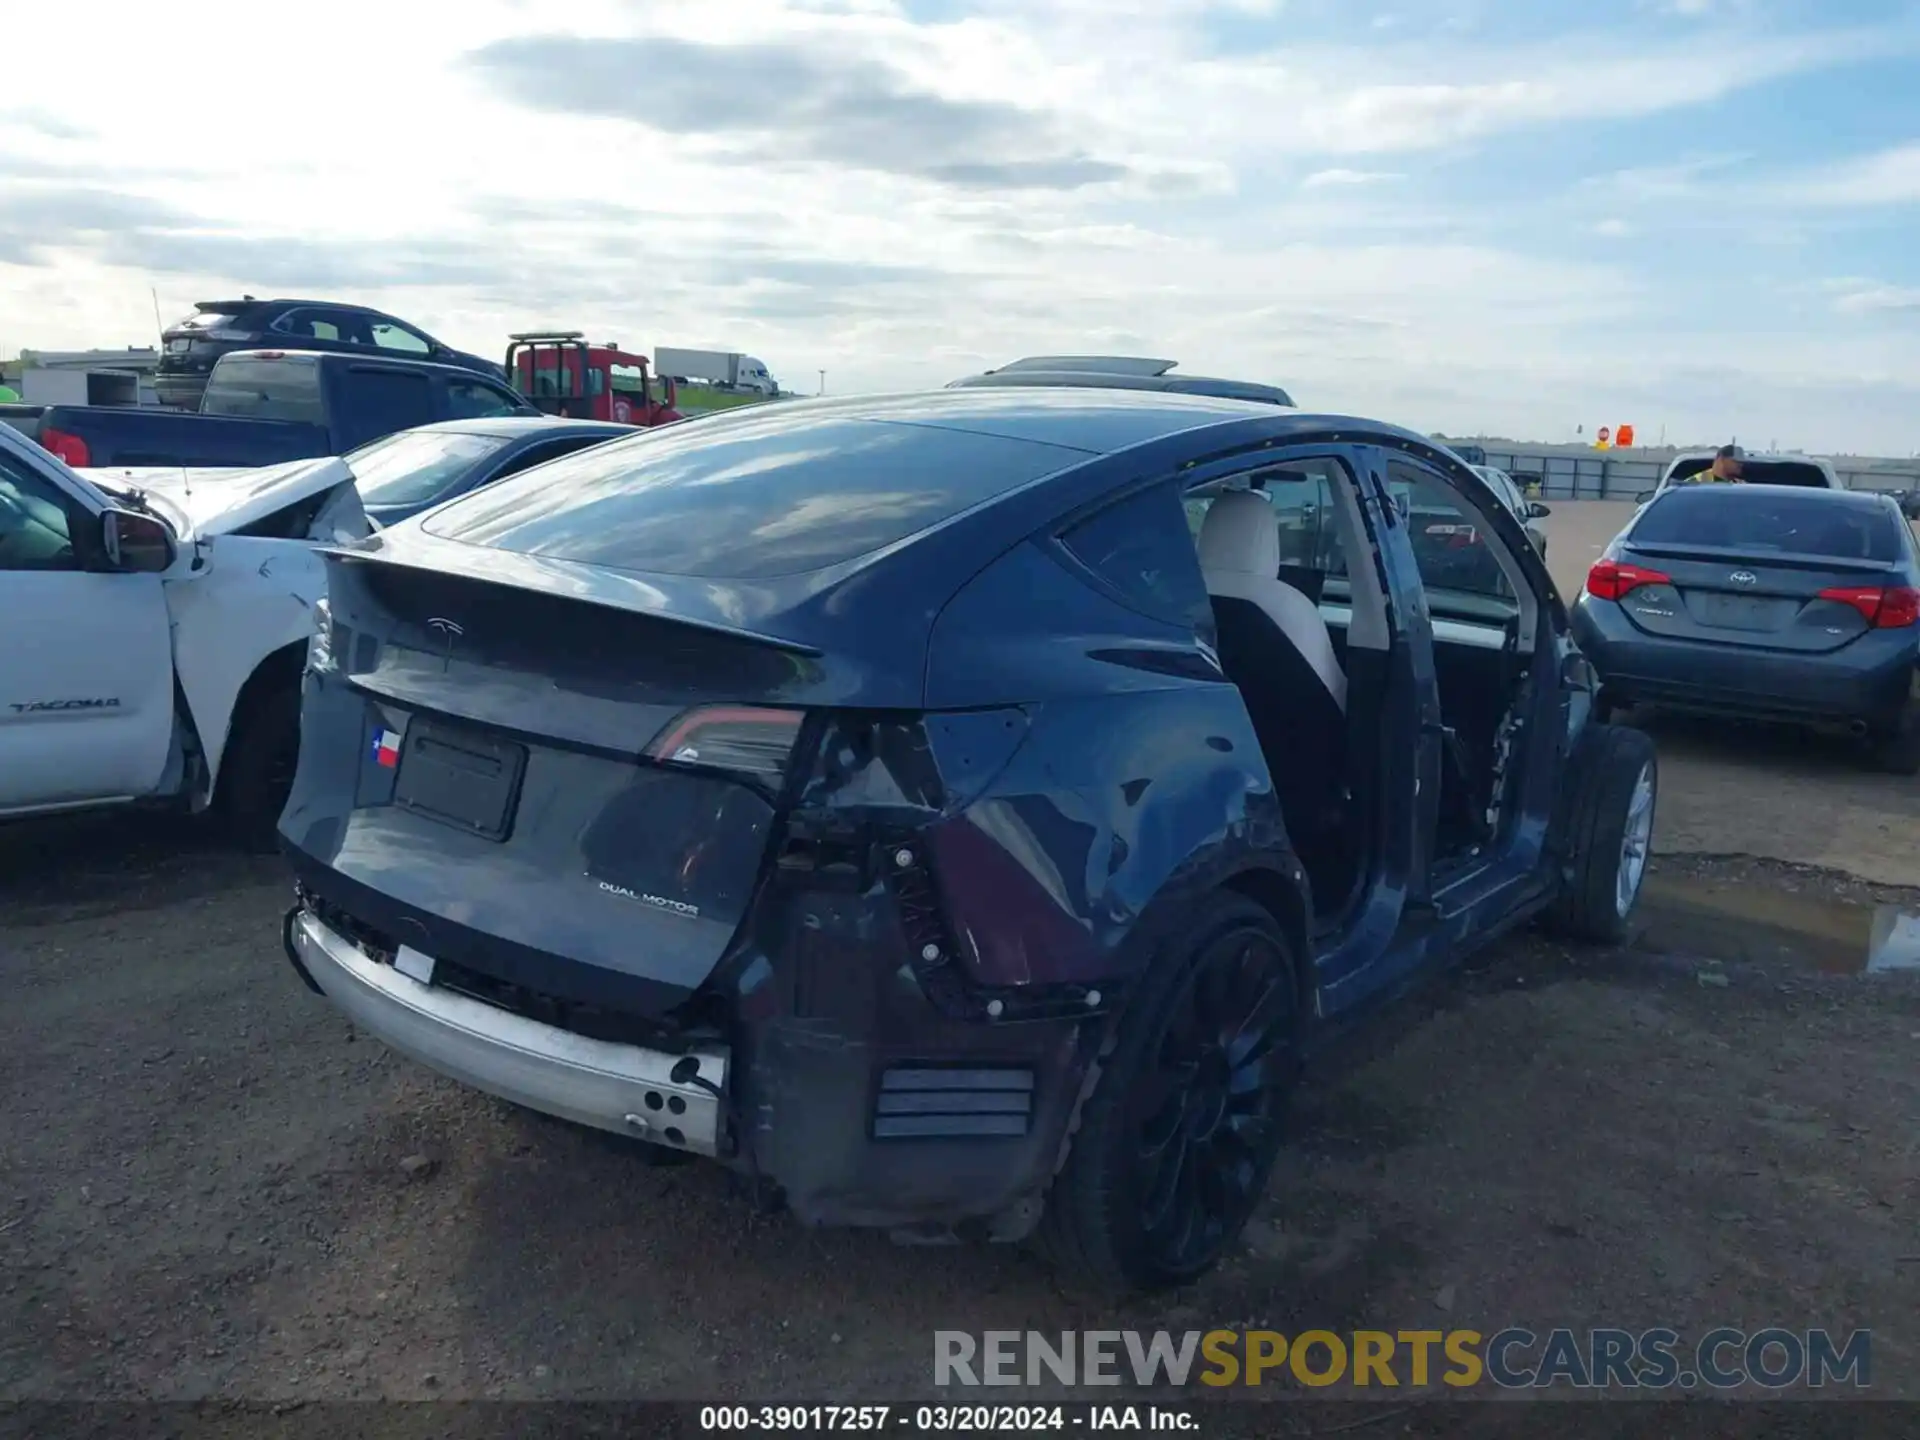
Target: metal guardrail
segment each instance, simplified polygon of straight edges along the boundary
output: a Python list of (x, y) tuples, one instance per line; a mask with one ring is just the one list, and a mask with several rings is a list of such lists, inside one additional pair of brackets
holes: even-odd
[[(1665, 459), (1641, 460), (1616, 458), (1603, 451), (1584, 456), (1538, 451), (1500, 451), (1487, 447), (1487, 464), (1505, 470), (1523, 487), (1539, 484), (1541, 499), (1630, 500), (1657, 485), (1670, 462)], [(1920, 470), (1909, 471), (1886, 469), (1852, 470), (1836, 467), (1836, 472), (1845, 488), (1899, 493), (1920, 486)]]

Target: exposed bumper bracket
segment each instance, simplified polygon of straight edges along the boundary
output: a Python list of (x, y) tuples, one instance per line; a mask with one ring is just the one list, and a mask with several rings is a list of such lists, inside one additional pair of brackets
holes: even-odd
[(725, 1137), (724, 1108), (729, 1056), (725, 1048), (709, 1047), (678, 1054), (586, 1038), (415, 979), (369, 957), (308, 910), (296, 910), (287, 917), (287, 952), (302, 976), (360, 1027), (415, 1060), (458, 1081), (529, 1108), (611, 1132), (709, 1156), (719, 1155)]

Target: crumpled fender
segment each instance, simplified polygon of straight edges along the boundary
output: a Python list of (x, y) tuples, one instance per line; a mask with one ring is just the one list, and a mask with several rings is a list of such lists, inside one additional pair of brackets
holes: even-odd
[(367, 534), (368, 524), (354, 488), (347, 484), (317, 514), (307, 541), (224, 535), (199, 541), (199, 568), (163, 582), (171, 618), (175, 672), (208, 768), (208, 794), (195, 799), (199, 805), (211, 797), (231, 730), (234, 709), (244, 686), (266, 659), (291, 646), (304, 645), (312, 633), (312, 606), (325, 593), (324, 562), (315, 548), (315, 540), (344, 540)]

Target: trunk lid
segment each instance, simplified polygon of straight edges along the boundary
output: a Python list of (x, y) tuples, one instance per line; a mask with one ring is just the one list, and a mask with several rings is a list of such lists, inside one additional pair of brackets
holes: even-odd
[(332, 654), (344, 681), (305, 713), (313, 747), (358, 755), (345, 784), (299, 786), (282, 826), (289, 839), (348, 879), (377, 892), (398, 937), (430, 953), (536, 989), (555, 960), (639, 982), (625, 1000), (656, 1010), (677, 1002), (703, 982), (728, 948), (753, 896), (776, 825), (788, 756), (798, 738), (801, 711), (781, 704), (808, 655), (781, 640), (728, 635), (669, 619), (409, 567), (339, 562), (329, 567)]
[(1844, 600), (1822, 597), (1822, 592), (1898, 584), (1897, 566), (1872, 560), (1844, 561), (1831, 556), (1777, 553), (1756, 560), (1748, 551), (1706, 546), (1629, 544), (1619, 549), (1618, 560), (1668, 577), (1666, 581), (1642, 582), (1619, 602), (1630, 620), (1642, 632), (1667, 638), (1701, 640), (1729, 646), (1814, 653), (1838, 652), (1872, 628), (1860, 609)]

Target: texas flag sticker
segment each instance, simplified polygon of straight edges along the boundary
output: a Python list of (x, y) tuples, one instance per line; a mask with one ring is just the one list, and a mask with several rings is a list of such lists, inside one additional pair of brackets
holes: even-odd
[(376, 763), (385, 768), (397, 768), (401, 738), (398, 733), (382, 728), (375, 736), (373, 755)]

